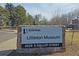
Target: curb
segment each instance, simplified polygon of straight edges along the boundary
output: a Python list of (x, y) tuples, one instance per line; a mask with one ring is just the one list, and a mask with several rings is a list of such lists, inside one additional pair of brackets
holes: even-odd
[(17, 33), (17, 30), (11, 30), (3, 29), (0, 31), (11, 32)]
[(7, 56), (13, 51), (9, 50), (5, 50), (7, 51), (2, 51), (0, 52), (0, 56)]

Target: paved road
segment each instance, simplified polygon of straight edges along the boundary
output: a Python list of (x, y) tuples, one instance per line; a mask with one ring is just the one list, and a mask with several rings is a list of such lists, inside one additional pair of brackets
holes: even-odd
[(0, 30), (0, 43), (1, 43), (8, 40), (13, 38), (16, 37), (16, 33), (7, 31), (4, 31)]
[(0, 56), (5, 56), (9, 54), (9, 52), (10, 54), (12, 50), (16, 49), (16, 32), (9, 31), (1, 30), (0, 31)]

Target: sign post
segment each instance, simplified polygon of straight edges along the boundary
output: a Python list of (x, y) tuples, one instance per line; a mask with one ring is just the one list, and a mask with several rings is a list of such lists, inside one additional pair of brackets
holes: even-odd
[(28, 25), (24, 26), (19, 26), (18, 31), (17, 46), (17, 50), (21, 53), (45, 53), (52, 52), (50, 53), (55, 52), (60, 52), (64, 51), (65, 47), (64, 32), (65, 32), (63, 27), (58, 26), (46, 25)]

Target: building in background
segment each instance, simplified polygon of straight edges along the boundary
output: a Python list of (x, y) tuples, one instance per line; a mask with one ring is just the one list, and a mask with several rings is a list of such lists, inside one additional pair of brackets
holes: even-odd
[(67, 26), (68, 29), (77, 30), (79, 30), (79, 17), (77, 17), (71, 20), (71, 21)]

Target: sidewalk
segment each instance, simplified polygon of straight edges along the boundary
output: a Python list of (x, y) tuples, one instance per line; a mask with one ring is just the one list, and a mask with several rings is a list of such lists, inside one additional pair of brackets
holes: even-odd
[(1, 29), (1, 31), (12, 32), (18, 33), (17, 32), (17, 30), (5, 29)]

